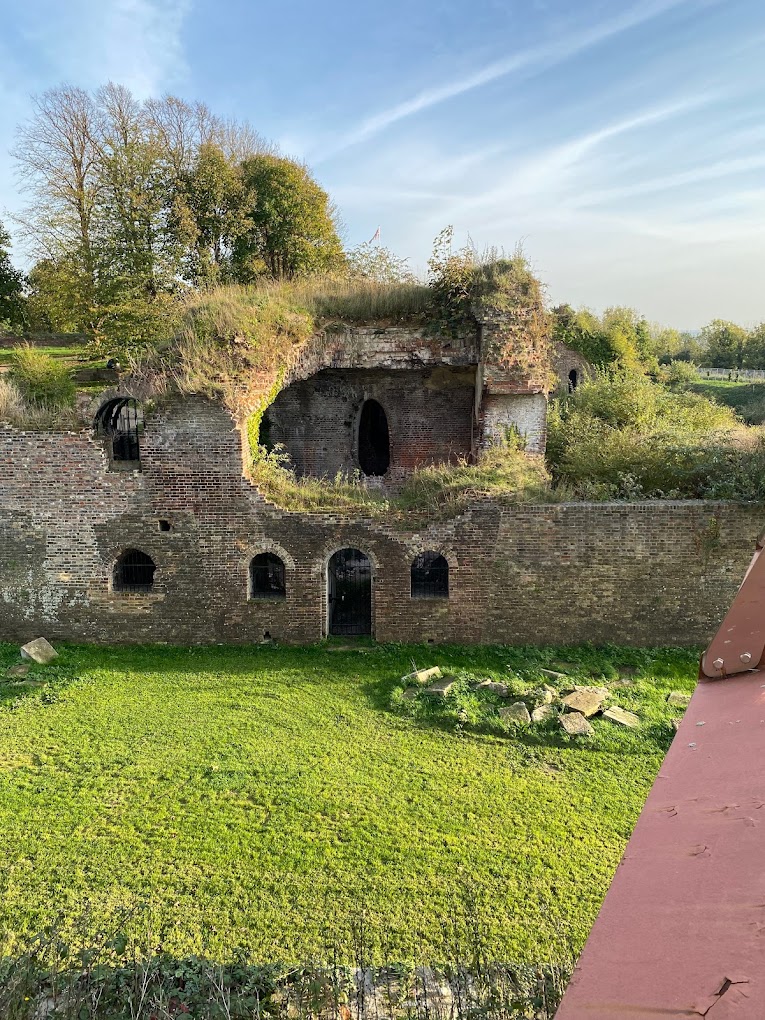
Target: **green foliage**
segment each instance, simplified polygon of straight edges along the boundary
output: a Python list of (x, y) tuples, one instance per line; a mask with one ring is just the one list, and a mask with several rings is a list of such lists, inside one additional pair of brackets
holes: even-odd
[(12, 380), (26, 400), (48, 410), (54, 410), (70, 407), (74, 404), (75, 388), (68, 365), (27, 344), (14, 348), (12, 352), (10, 374)]
[(673, 359), (661, 368), (658, 373), (660, 381), (665, 385), (673, 389), (686, 389), (699, 380), (698, 368), (693, 362), (682, 360)]
[(398, 257), (387, 248), (373, 242), (364, 242), (347, 253), (347, 266), (349, 275), (354, 278), (360, 278), (386, 284), (416, 284), (416, 278), (408, 266), (408, 259)]
[(233, 273), (237, 281), (247, 283), (265, 275), (277, 279), (315, 273), (326, 273), (341, 267), (344, 262), (342, 246), (337, 233), (335, 214), (327, 194), (313, 179), (307, 167), (292, 160), (262, 153), (244, 161), (241, 170), (243, 184), (249, 199), (244, 226), (233, 245)]
[(602, 373), (582, 384), (574, 394), (552, 403), (548, 420), (548, 459), (556, 484), (576, 497), (597, 499), (688, 498), (764, 499), (765, 485), (759, 480), (765, 449), (762, 435), (745, 431), (731, 409), (691, 392), (673, 392), (638, 373)]
[(362, 476), (338, 474), (334, 479), (296, 476), (288, 456), (279, 448), (268, 451), (262, 446), (256, 449), (250, 478), (268, 500), (284, 508), (296, 511), (340, 512), (368, 516), (385, 516), (391, 520), (415, 513), (430, 517), (447, 517), (461, 512), (477, 499), (488, 498), (513, 502), (550, 500), (549, 479), (542, 456), (526, 455), (512, 443), (496, 445), (482, 455), (475, 465), (463, 459), (455, 463), (427, 466), (414, 470), (404, 481), (398, 491), (388, 494), (367, 487)]
[(731, 407), (748, 425), (765, 425), (765, 381), (736, 382), (719, 379), (706, 379), (702, 370), (698, 381), (691, 386), (692, 390), (720, 404)]
[(633, 309), (621, 307), (608, 308), (600, 318), (587, 309), (575, 310), (568, 305), (563, 305), (553, 309), (553, 338), (580, 353), (595, 366), (613, 366), (636, 371), (655, 361), (656, 349), (647, 321)]
[(428, 281), (433, 297), (435, 328), (447, 335), (460, 332), (473, 322), (472, 315), (473, 284), (477, 260), (475, 249), (468, 244), (457, 251), (453, 250), (454, 229), (451, 225), (441, 231), (434, 241), (432, 254), (428, 262)]
[[(698, 666), (695, 651), (489, 647), (360, 646), (358, 651), (270, 646), (259, 648), (65, 647), (54, 667), (33, 667), (22, 683), (0, 682), (0, 754), (4, 789), (0, 803), (0, 853), (4, 876), (0, 915), (4, 957), (23, 953), (34, 935), (56, 920), (59, 940), (78, 950), (110, 931), (140, 956), (149, 913), (154, 946), (179, 960), (193, 954), (230, 961), (233, 946), (245, 946), (247, 962), (321, 960), (332, 946), (341, 962), (354, 962), (355, 933), (362, 922), (370, 961), (444, 959), (444, 919), (458, 912), (467, 884), (475, 891), (469, 914), (482, 934), (482, 958), (529, 963), (567, 959), (581, 948), (671, 739), (669, 690), (693, 690)], [(576, 664), (572, 676), (616, 678), (624, 665), (638, 671), (613, 697), (641, 717), (641, 729), (628, 731), (596, 719), (594, 738), (579, 746), (553, 730), (503, 731), (458, 723), (449, 697), (435, 716), (390, 710), (391, 694), (411, 668), (436, 665), (465, 679), (509, 680), (519, 692), (539, 687), (539, 667), (554, 667), (559, 658)], [(0, 644), (0, 677), (18, 656), (18, 647)]]
[(744, 357), (744, 350), (747, 339), (747, 331), (742, 327), (728, 321), (716, 319), (701, 330), (700, 339), (704, 351), (701, 363), (712, 367), (738, 369), (742, 368)]
[(13, 266), (8, 249), (10, 244), (10, 237), (0, 221), (0, 332), (10, 332), (19, 330), (23, 328), (25, 316), (25, 305), (23, 293), (24, 279), (23, 274)]

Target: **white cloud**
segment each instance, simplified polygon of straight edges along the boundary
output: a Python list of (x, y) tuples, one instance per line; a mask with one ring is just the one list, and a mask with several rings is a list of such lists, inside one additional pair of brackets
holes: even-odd
[(313, 156), (313, 162), (320, 162), (379, 133), (395, 123), (496, 80), (521, 71), (540, 71), (554, 66), (598, 44), (657, 17), (674, 8), (687, 4), (691, 0), (648, 0), (611, 19), (579, 32), (575, 32), (520, 51), (506, 58), (491, 63), (470, 75), (423, 90), (411, 97), (367, 118), (336, 141), (332, 146)]

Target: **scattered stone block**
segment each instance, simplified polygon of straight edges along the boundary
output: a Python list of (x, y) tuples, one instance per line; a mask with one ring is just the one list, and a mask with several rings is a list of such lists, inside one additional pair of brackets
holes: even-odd
[(557, 692), (554, 692), (553, 689), (545, 685), (536, 693), (537, 699), (542, 706), (549, 705), (553, 702)]
[(412, 700), (419, 694), (420, 688), (413, 686), (407, 688), (403, 691), (402, 698), (405, 700)]
[(427, 669), (416, 671), (403, 677), (401, 681), (412, 683), (416, 683), (422, 685), (427, 684), (429, 680), (434, 680), (442, 677), (442, 673), (440, 667), (436, 666)]
[(39, 664), (44, 665), (48, 664), (59, 656), (56, 651), (45, 638), (40, 637), (29, 642), (21, 647), (21, 652), (22, 658), (29, 659)]
[(577, 672), (581, 669), (580, 665), (575, 663), (562, 661), (556, 661), (551, 664), (552, 668), (562, 674), (567, 675), (573, 672)]
[(527, 725), (531, 722), (531, 716), (525, 703), (518, 701), (507, 707), (500, 709), (499, 713), (501, 718), (507, 722), (514, 722)]
[(672, 718), (670, 721), (673, 729), (676, 733), (678, 731), (682, 720), (681, 718)]
[(487, 691), (496, 695), (502, 698), (506, 698), (510, 696), (510, 690), (507, 684), (490, 680), (484, 680), (479, 683), (476, 688), (478, 690)]
[(686, 708), (690, 702), (691, 698), (691, 695), (682, 692), (672, 691), (667, 698), (667, 703), (672, 706)]
[(580, 712), (584, 717), (589, 717), (599, 712), (603, 703), (609, 695), (608, 689), (601, 687), (576, 687), (573, 692), (562, 698), (563, 704), (574, 712)]
[(26, 676), (30, 669), (30, 665), (27, 663), (20, 663), (10, 667), (6, 672), (6, 676), (10, 678), (17, 678)]
[(452, 676), (446, 676), (424, 688), (424, 693), (440, 697), (446, 697), (456, 681), (456, 678)]
[(531, 721), (535, 723), (539, 723), (547, 721), (557, 715), (551, 704), (547, 703), (535, 708), (531, 714)]
[(636, 728), (641, 724), (638, 716), (618, 706), (613, 706), (603, 711), (603, 718), (607, 719), (617, 724), (631, 728)]
[(560, 716), (560, 724), (562, 728), (568, 735), (575, 736), (590, 736), (594, 732), (593, 728), (584, 715), (578, 712), (571, 712)]

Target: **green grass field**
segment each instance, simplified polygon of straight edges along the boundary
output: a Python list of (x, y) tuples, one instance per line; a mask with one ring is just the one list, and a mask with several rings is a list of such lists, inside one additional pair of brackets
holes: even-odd
[(759, 425), (765, 423), (765, 382), (736, 382), (724, 380), (704, 380), (703, 375), (704, 369), (699, 370), (702, 381), (691, 386), (692, 391), (731, 407), (750, 425)]
[[(356, 650), (218, 647), (193, 649), (63, 647), (55, 667), (34, 667), (25, 681), (0, 682), (0, 927), (7, 951), (17, 951), (42, 925), (54, 921), (73, 938), (106, 930), (116, 917), (138, 939), (148, 923), (168, 952), (227, 958), (238, 945), (254, 960), (301, 960), (350, 951), (354, 928), (362, 917), (368, 946), (379, 958), (406, 959), (424, 953), (443, 959), (445, 926), (460, 912), (472, 918), (494, 959), (543, 961), (581, 948), (672, 735), (666, 693), (695, 686), (696, 656), (685, 651), (370, 646)], [(489, 697), (478, 714), (469, 678), (509, 679), (514, 690), (532, 689), (544, 679), (538, 669), (564, 658), (581, 681), (594, 676), (614, 682), (613, 700), (641, 715), (642, 727), (633, 732), (596, 719), (593, 739), (572, 743), (554, 726), (513, 731), (497, 720)], [(461, 677), (454, 693), (434, 710), (401, 700), (399, 678), (413, 666), (438, 664)], [(0, 677), (17, 658), (17, 648), (0, 644)]]

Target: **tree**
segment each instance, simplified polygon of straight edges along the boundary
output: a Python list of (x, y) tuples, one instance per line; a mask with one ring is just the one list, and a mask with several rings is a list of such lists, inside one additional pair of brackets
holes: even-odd
[(326, 193), (313, 179), (305, 166), (290, 159), (264, 154), (245, 159), (242, 164), (242, 177), (244, 188), (253, 199), (246, 213), (245, 231), (236, 239), (233, 248), (233, 271), (238, 282), (249, 282), (260, 276), (267, 275), (273, 278), (289, 278), (296, 275), (331, 271), (341, 266), (345, 258), (337, 229), (337, 214)]
[(350, 250), (347, 254), (348, 270), (351, 276), (371, 280), (382, 283), (412, 283), (417, 280), (408, 265), (408, 259), (398, 257), (386, 247), (369, 242), (365, 242)]
[(730, 321), (715, 319), (701, 330), (700, 339), (705, 348), (702, 363), (707, 366), (721, 368), (739, 369), (743, 366), (745, 344), (747, 340), (747, 331), (742, 327)]
[(13, 266), (8, 249), (10, 242), (10, 237), (0, 221), (0, 332), (6, 331), (10, 332), (22, 328), (24, 317), (23, 274)]
[(749, 332), (744, 348), (743, 364), (743, 368), (757, 369), (761, 370), (765, 369), (765, 323), (760, 323)]
[[(33, 99), (34, 116), (17, 130), (17, 145), (12, 154), (16, 158), (23, 187), (33, 198), (19, 222), (34, 254), (39, 258), (56, 262), (63, 258), (73, 265), (84, 295), (81, 309), (91, 309), (96, 301), (97, 257), (94, 247), (94, 236), (96, 208), (102, 185), (98, 160), (99, 112), (92, 97), (82, 89), (65, 85)], [(84, 319), (78, 325), (87, 329), (90, 317), (84, 310)]]
[(185, 228), (181, 227), (189, 241), (184, 262), (184, 277), (196, 285), (226, 282), (232, 275), (231, 263), (233, 247), (237, 241), (248, 229), (247, 211), (257, 202), (254, 190), (246, 187), (240, 165), (215, 142), (205, 142), (200, 146), (194, 163), (183, 176), (174, 211), (176, 218), (185, 220)]

